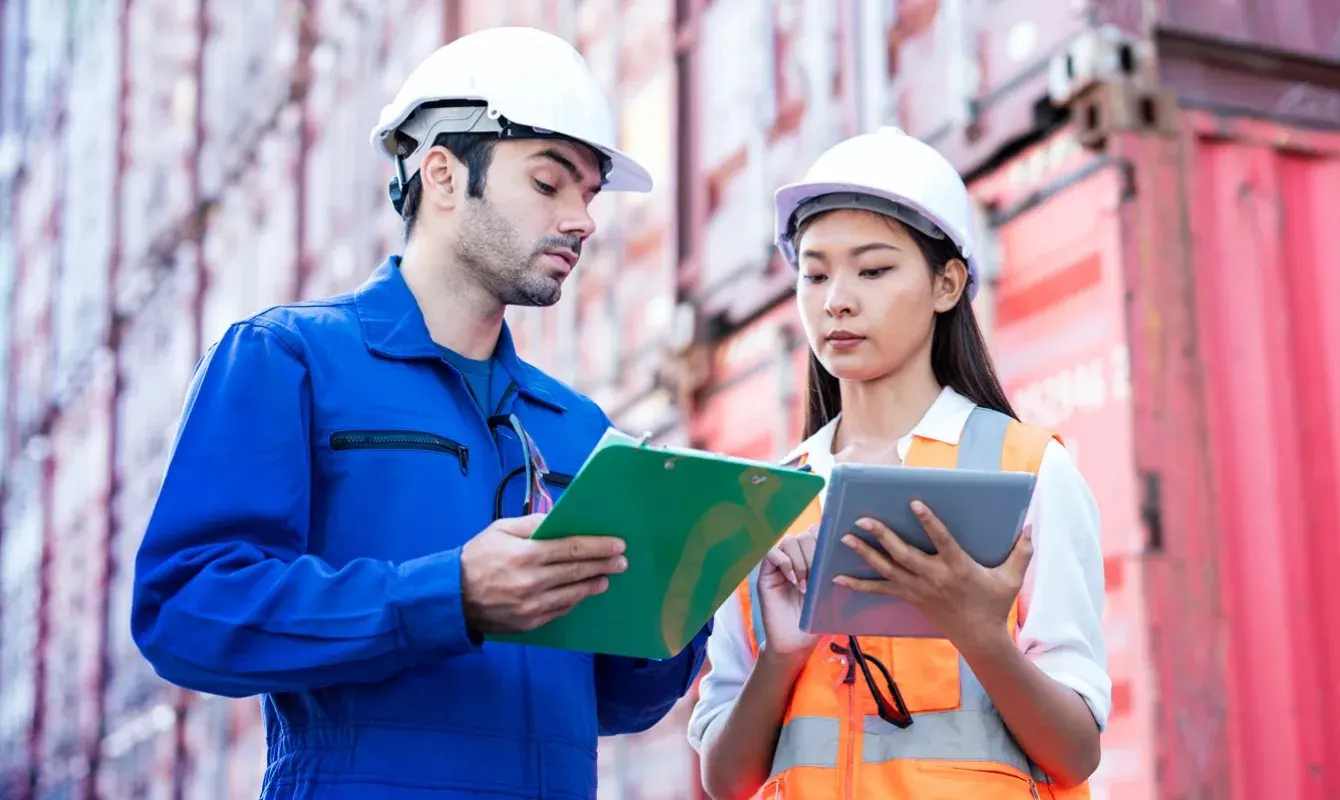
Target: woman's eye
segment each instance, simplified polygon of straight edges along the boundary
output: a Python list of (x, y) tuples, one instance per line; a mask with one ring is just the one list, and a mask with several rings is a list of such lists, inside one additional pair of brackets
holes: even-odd
[(535, 180), (535, 183), (537, 190), (546, 195), (552, 195), (557, 191), (554, 187), (539, 180)]
[(802, 275), (802, 279), (811, 283), (819, 283), (826, 279), (826, 276), (821, 274), (809, 274), (805, 275)]
[(890, 267), (880, 267), (878, 268), (872, 268), (861, 270), (860, 275), (866, 278), (875, 278), (885, 273), (891, 269)]

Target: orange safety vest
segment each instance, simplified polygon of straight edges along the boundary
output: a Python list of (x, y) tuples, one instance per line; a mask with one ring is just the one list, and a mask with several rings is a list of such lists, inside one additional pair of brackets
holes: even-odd
[[(836, 657), (827, 638), (818, 644), (794, 686), (783, 720), (769, 778), (755, 798), (906, 798), (918, 800), (1037, 798), (1088, 800), (1088, 783), (1063, 789), (1026, 756), (1010, 734), (985, 691), (955, 647), (946, 639), (867, 637), (856, 638), (862, 651), (883, 663), (895, 679), (914, 724), (902, 730), (879, 717), (873, 696), (856, 674), (849, 652)], [(1056, 434), (1017, 422), (1004, 414), (979, 406), (971, 412), (957, 446), (929, 438), (914, 437), (904, 462), (906, 466), (1038, 472), (1045, 447)], [(757, 566), (736, 592), (743, 610), (750, 647), (755, 659), (765, 634), (756, 593)], [(792, 525), (788, 533), (801, 533), (821, 518), (818, 498)], [(1007, 621), (1013, 638), (1018, 633), (1019, 610), (1017, 598)]]

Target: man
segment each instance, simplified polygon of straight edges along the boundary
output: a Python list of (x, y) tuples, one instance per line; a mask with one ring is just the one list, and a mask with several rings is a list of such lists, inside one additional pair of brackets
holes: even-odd
[(619, 539), (581, 536), (550, 543), (528, 539), (568, 474), (576, 472), (610, 422), (593, 402), (518, 358), (503, 318), (505, 305), (551, 306), (595, 226), (587, 206), (600, 190), (649, 190), (646, 171), (613, 147), (614, 124), (601, 92), (580, 56), (562, 40), (530, 29), (499, 28), (466, 36), (439, 50), (413, 72), (371, 136), (375, 147), (395, 162), (391, 198), (406, 222), (407, 246), (351, 295), (272, 308), (231, 326), (198, 366), (164, 482), (137, 560), (132, 629), (137, 645), (163, 678), (190, 689), (233, 697), (262, 694), (269, 746), (263, 799), (595, 797), (597, 736), (644, 730), (656, 723), (687, 690), (700, 667), (709, 624), (677, 658), (656, 662), (483, 642), (489, 632), (530, 630), (564, 613), (627, 567)]

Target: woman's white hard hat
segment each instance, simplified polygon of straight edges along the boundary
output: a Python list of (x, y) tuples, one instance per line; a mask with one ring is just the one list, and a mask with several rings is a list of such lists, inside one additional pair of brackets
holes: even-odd
[[(451, 132), (488, 132), (505, 138), (556, 134), (585, 143), (603, 156), (604, 191), (648, 192), (653, 182), (646, 169), (616, 147), (616, 126), (606, 97), (581, 54), (564, 39), (537, 29), (522, 27), (494, 27), (467, 34), (439, 48), (411, 72), (391, 103), (384, 107), (369, 139), (375, 151), (396, 163), (400, 180), (406, 182), (417, 172), (421, 158), (439, 134)], [(413, 140), (412, 150), (404, 152), (397, 133)]]
[(895, 127), (885, 126), (874, 132), (851, 137), (833, 146), (818, 158), (801, 181), (780, 187), (775, 194), (775, 243), (791, 265), (798, 265), (794, 234), (799, 225), (814, 214), (841, 208), (869, 210), (889, 216), (933, 239), (951, 239), (967, 265), (969, 281), (966, 291), (970, 301), (977, 293), (980, 272), (974, 234), (973, 213), (967, 189), (957, 170), (935, 149)]

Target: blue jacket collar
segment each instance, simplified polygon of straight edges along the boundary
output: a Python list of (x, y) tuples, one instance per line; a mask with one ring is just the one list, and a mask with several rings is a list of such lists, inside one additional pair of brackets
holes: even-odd
[[(416, 299), (405, 282), (399, 268), (400, 256), (392, 255), (376, 269), (370, 277), (355, 293), (355, 303), (365, 343), (370, 351), (383, 357), (404, 360), (441, 358), (437, 345), (433, 342)], [(494, 356), (496, 362), (504, 368), (522, 395), (560, 411), (566, 411), (566, 407), (542, 384), (543, 373), (519, 359), (509, 327), (504, 320)]]

